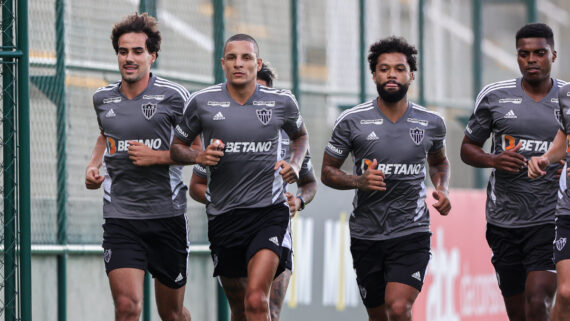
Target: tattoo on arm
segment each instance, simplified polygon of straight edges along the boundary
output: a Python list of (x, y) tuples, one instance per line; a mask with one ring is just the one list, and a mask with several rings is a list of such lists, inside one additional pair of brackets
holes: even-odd
[(431, 180), (435, 188), (447, 192), (448, 190), (449, 178), (450, 174), (449, 167), (449, 163), (445, 151), (445, 147), (435, 152), (428, 154), (427, 160), (429, 167), (429, 172)]
[(324, 184), (332, 188), (344, 190), (358, 188), (357, 180), (357, 176), (348, 174), (341, 170), (340, 168), (344, 162), (344, 159), (340, 159), (333, 157), (329, 155), (325, 152), (323, 157), (323, 161), (321, 175), (321, 179)]

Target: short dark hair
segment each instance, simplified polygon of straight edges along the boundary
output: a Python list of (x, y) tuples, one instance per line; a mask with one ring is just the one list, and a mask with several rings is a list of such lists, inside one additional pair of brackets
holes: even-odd
[(229, 43), (235, 41), (247, 41), (253, 44), (256, 56), (259, 58), (259, 47), (255, 39), (251, 36), (247, 34), (235, 34), (226, 40), (223, 51), (225, 56), (225, 54), (226, 48), (228, 44)]
[(554, 49), (554, 37), (552, 29), (547, 25), (543, 23), (530, 23), (520, 28), (516, 34), (516, 46), (518, 43), (519, 39), (524, 38), (545, 38), (548, 44)]
[(277, 75), (273, 67), (267, 62), (263, 62), (262, 65), (261, 69), (257, 72), (257, 78), (266, 82), (268, 87), (273, 87), (273, 82), (276, 78), (277, 80)]
[(404, 38), (392, 36), (381, 40), (371, 45), (369, 52), (368, 59), (370, 69), (372, 73), (376, 71), (376, 67), (378, 58), (381, 54), (388, 53), (401, 53), (405, 55), (407, 59), (407, 62), (412, 72), (417, 71), (417, 65), (416, 56), (418, 52), (416, 48), (408, 43)]
[(111, 40), (116, 53), (117, 55), (119, 48), (118, 46), (119, 38), (124, 34), (132, 32), (137, 33), (144, 33), (147, 35), (146, 48), (150, 53), (156, 53), (157, 57), (160, 49), (161, 41), (161, 34), (158, 28), (158, 24), (156, 19), (146, 13), (140, 14), (136, 13), (126, 17), (115, 25), (112, 30)]

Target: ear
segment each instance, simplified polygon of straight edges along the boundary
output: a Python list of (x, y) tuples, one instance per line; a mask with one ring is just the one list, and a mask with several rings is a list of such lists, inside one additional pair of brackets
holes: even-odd
[(262, 67), (262, 58), (257, 58), (257, 71), (260, 71)]
[(223, 58), (221, 58), (220, 61), (222, 68), (225, 72), (226, 69), (225, 64), (225, 59)]
[(414, 72), (410, 72), (410, 81), (413, 81), (415, 79), (415, 75)]
[(554, 50), (552, 52), (552, 62), (554, 62), (556, 60), (557, 56), (557, 52), (558, 51)]
[(154, 51), (151, 55), (152, 57), (151, 61), (151, 65), (156, 61), (157, 57), (157, 53), (155, 52)]

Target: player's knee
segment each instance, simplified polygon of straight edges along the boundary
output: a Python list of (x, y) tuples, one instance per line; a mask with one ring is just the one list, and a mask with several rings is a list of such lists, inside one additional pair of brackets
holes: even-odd
[(563, 306), (570, 310), (570, 284), (558, 284), (556, 296), (557, 298), (557, 304), (563, 304), (560, 306)]
[(386, 302), (387, 312), (390, 320), (408, 320), (411, 318), (412, 302), (404, 299), (398, 299), (391, 302)]
[(119, 296), (115, 301), (115, 313), (118, 320), (122, 320), (128, 318), (137, 317), (141, 315), (142, 309), (142, 301), (126, 296)]
[(547, 309), (552, 305), (552, 298), (547, 295), (542, 291), (536, 293), (532, 293), (526, 296), (526, 304), (528, 308), (528, 312), (534, 314), (538, 313), (540, 315), (544, 314)]
[(261, 290), (256, 290), (246, 293), (245, 306), (246, 312), (251, 313), (267, 313), (269, 305), (269, 299), (268, 295)]

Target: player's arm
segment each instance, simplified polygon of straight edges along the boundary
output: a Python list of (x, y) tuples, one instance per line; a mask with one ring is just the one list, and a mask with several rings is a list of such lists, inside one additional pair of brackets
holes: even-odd
[(492, 168), (517, 173), (526, 165), (526, 161), (525, 157), (518, 153), (522, 145), (521, 141), (513, 148), (498, 154), (486, 153), (482, 147), (483, 143), (477, 142), (465, 136), (462, 142), (460, 154), (463, 161), (467, 164), (475, 167), (484, 168)]
[(566, 148), (567, 144), (567, 137), (562, 130), (558, 130), (557, 134), (550, 148), (543, 155), (539, 156), (531, 157), (531, 158), (528, 164), (528, 176), (531, 178), (537, 178), (546, 174), (546, 169), (549, 165), (553, 163), (558, 162), (564, 158), (567, 152)]
[(448, 189), (450, 172), (449, 167), (449, 161), (445, 152), (445, 148), (442, 148), (436, 151), (428, 153), (427, 160), (431, 180), (436, 190), (432, 194), (434, 198), (437, 202), (432, 206), (442, 215), (447, 215), (452, 207), (448, 195)]
[(377, 160), (375, 159), (365, 172), (361, 175), (351, 175), (346, 173), (340, 169), (345, 159), (336, 158), (324, 152), (321, 176), (321, 181), (326, 185), (333, 188), (342, 190), (353, 189), (357, 188), (361, 190), (371, 190), (386, 191), (386, 184), (384, 180), (385, 175), (381, 170), (377, 170)]
[(291, 184), (297, 181), (299, 177), (299, 173), (308, 148), (308, 133), (304, 124), (302, 124), (299, 130), (289, 136), (290, 140), (290, 150), (291, 156), (289, 162), (282, 160), (278, 161), (274, 166), (274, 170), (281, 168), (280, 174), (287, 183)]
[(99, 175), (99, 169), (102, 164), (102, 160), (106, 146), (105, 137), (101, 132), (97, 138), (96, 143), (93, 150), (91, 158), (86, 168), (85, 180), (85, 184), (88, 189), (98, 189), (104, 180), (104, 176)]
[[(154, 150), (143, 143), (136, 141), (129, 141), (129, 145), (128, 149), (129, 159), (132, 161), (134, 165), (140, 166), (163, 165), (175, 165), (180, 164), (171, 159), (169, 150)], [(198, 135), (194, 140), (190, 148), (194, 150), (201, 150), (201, 145), (200, 138)]]
[(205, 166), (217, 165), (220, 159), (224, 154), (223, 152), (224, 144), (218, 142), (208, 145), (205, 150), (189, 148), (187, 143), (175, 136), (173, 139), (170, 150), (170, 155), (171, 159), (180, 164), (187, 165), (199, 163)]
[(297, 182), (298, 187), (296, 196), (293, 196), (290, 192), (285, 193), (290, 207), (290, 212), (293, 214), (298, 211), (301, 210), (312, 201), (316, 193), (317, 189), (317, 183), (313, 168), (312, 167), (308, 174), (301, 176)]
[(196, 201), (201, 203), (206, 204), (206, 195), (205, 197), (207, 186), (207, 179), (206, 177), (202, 177), (198, 175), (194, 172), (191, 177), (190, 185), (190, 189), (189, 192), (191, 197)]

